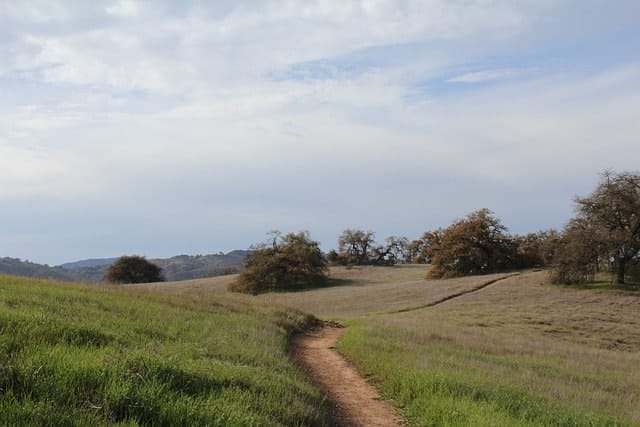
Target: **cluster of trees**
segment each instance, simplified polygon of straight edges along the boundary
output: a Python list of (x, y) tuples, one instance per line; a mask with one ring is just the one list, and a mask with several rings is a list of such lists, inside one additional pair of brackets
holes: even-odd
[(376, 243), (375, 232), (348, 228), (338, 237), (338, 250), (332, 250), (325, 256), (308, 232), (282, 234), (274, 231), (269, 242), (252, 247), (250, 251), (235, 251), (228, 254), (189, 256), (185, 255), (152, 262), (140, 256), (123, 256), (107, 267), (106, 260), (91, 260), (54, 267), (40, 265), (10, 258), (0, 258), (0, 272), (73, 280), (81, 269), (85, 281), (89, 270), (92, 277), (114, 283), (139, 283), (165, 281), (165, 270), (172, 280), (206, 276), (237, 271), (244, 258), (244, 268), (231, 289), (235, 291), (253, 293), (322, 285), (327, 282), (328, 264), (386, 266), (405, 263), (427, 263), (433, 266), (428, 275), (432, 278), (446, 278), (526, 268), (552, 266), (552, 282), (571, 284), (592, 281), (598, 271), (613, 271), (616, 283), (623, 284), (630, 278), (640, 282), (640, 173), (604, 171), (595, 190), (588, 197), (576, 198), (577, 215), (569, 221), (561, 233), (549, 230), (523, 235), (511, 235), (494, 213), (487, 209), (478, 210), (444, 228), (428, 231), (415, 240), (394, 236), (386, 238), (383, 244)]
[(253, 293), (320, 285), (327, 281), (327, 262), (342, 265), (367, 265), (382, 266), (403, 263), (428, 263), (432, 265), (429, 278), (447, 278), (535, 267), (553, 266), (553, 281), (557, 283), (578, 283), (592, 280), (596, 272), (606, 268), (615, 271), (616, 282), (622, 284), (630, 271), (637, 273), (640, 269), (640, 175), (628, 172), (618, 173), (606, 171), (595, 191), (588, 197), (576, 199), (579, 214), (572, 219), (561, 233), (554, 230), (541, 231), (524, 235), (511, 235), (494, 213), (487, 209), (478, 210), (454, 222), (448, 227), (426, 232), (418, 239), (411, 241), (404, 237), (393, 236), (386, 239), (384, 244), (377, 244), (374, 232), (347, 228), (338, 239), (338, 251), (332, 249), (325, 258), (316, 241), (311, 240), (307, 232), (274, 235), (270, 244), (263, 244), (253, 250), (246, 260), (246, 267), (231, 290)]
[(595, 274), (605, 268), (613, 272), (615, 283), (624, 284), (629, 275), (636, 281), (640, 264), (640, 174), (628, 172), (617, 173), (605, 170), (599, 183), (590, 196), (576, 199), (578, 215), (570, 220), (563, 231), (561, 244), (556, 255), (552, 280), (556, 283), (582, 283), (593, 280)]
[(338, 251), (332, 250), (327, 254), (328, 261), (333, 264), (338, 265), (376, 265), (381, 266), (409, 262), (409, 257), (408, 251), (409, 243), (408, 238), (392, 236), (387, 238), (384, 245), (378, 244), (375, 240), (375, 233), (371, 231), (366, 231), (358, 229), (345, 229), (338, 240)]
[(255, 294), (270, 291), (298, 289), (326, 284), (328, 273), (328, 264), (386, 266), (402, 263), (430, 263), (433, 267), (430, 271), (431, 278), (445, 278), (477, 274), (483, 274), (512, 269), (542, 266), (549, 263), (560, 241), (560, 235), (553, 230), (529, 234), (525, 236), (511, 236), (493, 213), (486, 208), (472, 213), (447, 228), (427, 232), (419, 239), (410, 242), (407, 238), (393, 236), (386, 239), (384, 244), (376, 244), (374, 232), (357, 229), (346, 229), (339, 237), (337, 251), (332, 250), (325, 257), (316, 241), (312, 240), (307, 232), (283, 234), (274, 232), (270, 241), (253, 247), (245, 262), (245, 268), (234, 283), (229, 286), (232, 291)]
[(507, 229), (489, 209), (481, 209), (470, 214), (447, 227), (424, 233), (422, 237), (410, 243), (414, 249), (413, 262), (428, 263), (433, 266), (428, 275), (432, 278), (448, 278), (468, 275), (485, 274), (514, 269), (547, 266), (552, 259), (560, 239), (559, 234), (553, 230), (543, 231), (522, 236), (509, 234)]
[(541, 266), (550, 264), (560, 240), (560, 234), (554, 230), (542, 231), (522, 236), (508, 234), (506, 228), (489, 209), (482, 209), (472, 213), (448, 227), (426, 232), (419, 238), (411, 241), (405, 237), (392, 236), (386, 239), (384, 244), (376, 244), (374, 232), (355, 229), (346, 229), (339, 238), (337, 251), (333, 250), (328, 253), (329, 263), (341, 265), (392, 265), (406, 263), (428, 263), (433, 265), (430, 275), (435, 278), (489, 273), (511, 269)]
[(313, 286), (320, 286), (326, 283), (328, 275), (327, 259), (319, 248), (319, 243), (311, 239), (308, 232), (291, 233), (283, 235), (279, 232), (273, 232), (270, 242), (254, 246), (245, 260), (245, 268), (234, 283), (228, 288), (232, 291), (255, 294), (269, 291), (298, 289)]
[(350, 265), (391, 265), (399, 263), (430, 263), (433, 267), (428, 275), (433, 278), (444, 278), (496, 272), (514, 269), (552, 266), (552, 280), (556, 283), (583, 283), (593, 280), (596, 273), (605, 270), (613, 272), (615, 283), (622, 284), (629, 278), (635, 281), (640, 280), (640, 174), (629, 172), (616, 173), (611, 171), (605, 171), (596, 189), (587, 197), (576, 199), (578, 215), (569, 222), (562, 232), (547, 230), (525, 235), (510, 235), (507, 229), (491, 211), (484, 209), (474, 212), (444, 228), (425, 232), (420, 238), (410, 241), (403, 237), (389, 237), (383, 246), (376, 244), (373, 232), (354, 229), (345, 230), (339, 239), (338, 251), (331, 251), (328, 256), (331, 263)]

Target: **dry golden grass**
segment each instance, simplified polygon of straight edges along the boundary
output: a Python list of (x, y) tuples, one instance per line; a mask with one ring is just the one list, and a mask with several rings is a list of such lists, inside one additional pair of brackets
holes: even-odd
[(107, 285), (108, 287), (117, 288), (135, 288), (162, 291), (162, 292), (180, 294), (186, 293), (189, 294), (198, 294), (202, 293), (213, 294), (221, 294), (227, 292), (227, 286), (236, 279), (237, 274), (207, 278), (172, 282), (162, 282), (142, 284), (112, 285)]
[[(376, 353), (374, 341), (378, 340), (384, 352), (398, 355), (388, 366), (401, 366), (413, 372), (429, 373), (473, 385), (480, 390), (495, 389), (514, 390), (581, 413), (597, 413), (621, 419), (640, 426), (640, 406), (637, 402), (640, 390), (640, 293), (581, 289), (548, 285), (546, 272), (534, 272), (502, 280), (480, 291), (465, 295), (434, 307), (403, 313), (373, 317), (365, 322), (353, 321), (354, 337), (364, 336), (370, 342), (358, 351), (359, 344), (346, 345), (345, 350), (357, 359), (360, 351)], [(399, 374), (391, 368), (370, 368), (381, 362), (371, 361), (362, 365), (363, 370), (382, 377)]]
[(618, 350), (626, 352), (640, 352), (640, 293), (608, 291), (595, 291), (587, 289), (551, 286), (547, 284), (547, 276), (545, 272), (536, 272), (522, 275), (498, 282), (482, 291), (464, 296), (434, 308), (423, 315), (453, 317), (457, 326), (478, 330), (485, 330), (492, 334), (501, 331), (508, 331), (510, 335), (584, 345), (601, 349)]
[[(500, 281), (480, 291), (464, 295), (435, 307), (382, 317), (385, 322), (403, 322), (428, 317), (431, 321), (450, 322), (454, 319), (456, 328), (473, 329), (475, 334), (487, 335), (505, 331), (518, 337), (535, 337), (629, 352), (640, 351), (640, 293), (550, 286), (545, 272), (530, 272)], [(424, 280), (429, 266), (410, 265), (395, 267), (333, 267), (329, 276), (341, 285), (298, 292), (283, 292), (252, 296), (234, 294), (227, 291), (228, 284), (235, 280), (235, 275), (176, 282), (167, 282), (129, 286), (141, 289), (183, 294), (225, 294), (229, 297), (258, 300), (290, 306), (307, 311), (323, 318), (352, 318), (367, 314), (382, 315), (429, 304), (449, 295), (472, 289), (488, 281), (507, 276), (501, 274), (442, 280)]]
[[(467, 291), (504, 275), (491, 275), (464, 279), (434, 280), (416, 279), (412, 277), (416, 271), (409, 274), (401, 268), (396, 270), (382, 267), (368, 267), (361, 271), (357, 272), (339, 270), (331, 273), (333, 278), (358, 277), (345, 285), (302, 292), (264, 294), (260, 298), (268, 302), (294, 307), (325, 319), (346, 319), (358, 316), (379, 314), (385, 312), (395, 312), (429, 304), (455, 293)], [(425, 274), (427, 270), (423, 267), (414, 269)], [(399, 278), (393, 278), (395, 273)], [(372, 276), (372, 281), (366, 278)]]
[(431, 303), (452, 294), (472, 289), (488, 281), (505, 276), (501, 274), (446, 280), (425, 280), (429, 266), (421, 265), (404, 265), (393, 267), (331, 267), (330, 272), (330, 282), (332, 286), (298, 292), (278, 292), (252, 296), (229, 293), (226, 288), (238, 276), (232, 275), (186, 281), (157, 283), (141, 285), (129, 285), (135, 287), (171, 293), (185, 293), (198, 295), (223, 294), (232, 295), (239, 299), (261, 300), (268, 303), (294, 307), (325, 319), (340, 319), (367, 314), (403, 310)]
[(610, 416), (625, 424), (640, 425), (640, 368), (640, 292), (623, 291), (607, 287), (592, 289), (550, 286), (546, 272), (528, 272), (499, 281), (485, 288), (431, 307), (419, 308), (450, 295), (474, 289), (486, 282), (506, 275), (480, 276), (446, 280), (425, 281), (428, 266), (403, 266), (392, 268), (380, 267), (332, 268), (330, 277), (337, 286), (299, 292), (273, 293), (253, 297), (228, 293), (225, 288), (234, 278), (230, 276), (184, 282), (144, 285), (152, 290), (199, 295), (226, 293), (227, 297), (294, 307), (327, 319), (339, 319), (351, 326), (338, 347), (379, 385), (385, 393), (405, 407), (404, 414), (415, 424), (545, 425), (553, 417), (563, 418), (557, 425), (588, 422), (593, 425), (606, 425)]

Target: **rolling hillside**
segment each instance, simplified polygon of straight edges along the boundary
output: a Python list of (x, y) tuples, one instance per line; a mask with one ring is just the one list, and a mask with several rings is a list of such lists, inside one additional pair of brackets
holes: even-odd
[[(640, 411), (636, 398), (640, 393), (640, 375), (636, 368), (640, 363), (640, 293), (612, 288), (604, 284), (593, 289), (549, 286), (547, 272), (527, 272), (511, 277), (507, 275), (479, 276), (458, 279), (425, 281), (427, 266), (400, 266), (392, 268), (377, 267), (332, 268), (331, 277), (338, 286), (300, 292), (276, 293), (240, 298), (267, 304), (282, 304), (308, 311), (324, 319), (338, 320), (349, 326), (338, 344), (338, 350), (350, 360), (399, 407), (410, 425), (487, 425), (536, 426), (541, 425), (589, 426), (640, 425)], [(224, 295), (232, 276), (186, 282), (151, 285), (154, 290), (179, 294)]]
[[(67, 263), (54, 267), (13, 258), (0, 258), (0, 274), (16, 275), (20, 276), (86, 283), (96, 283), (101, 282), (110, 264), (118, 258), (90, 259)], [(242, 263), (248, 252), (243, 250), (235, 250), (226, 254), (192, 255), (180, 255), (169, 258), (154, 259), (150, 260), (162, 267), (168, 280), (174, 281), (216, 276), (236, 272), (241, 268)]]
[(108, 289), (55, 283), (0, 275), (0, 425), (105, 425), (203, 425), (220, 426), (262, 425), (279, 426), (328, 425), (327, 406), (322, 397), (296, 369), (287, 357), (289, 335), (307, 326), (314, 319), (296, 310), (272, 307), (222, 296), (203, 297), (167, 295), (123, 288)]
[(636, 368), (640, 362), (640, 293), (614, 289), (604, 285), (587, 288), (549, 286), (546, 272), (471, 277), (462, 279), (425, 281), (426, 266), (332, 268), (330, 288), (255, 296), (231, 294), (225, 290), (235, 275), (177, 282), (97, 288), (54, 284), (10, 277), (0, 279), (3, 374), (0, 420), (7, 425), (21, 419), (44, 420), (51, 416), (58, 423), (70, 423), (72, 419), (94, 424), (125, 422), (135, 424), (173, 422), (180, 419), (213, 424), (321, 425), (330, 423), (321, 395), (305, 380), (286, 357), (289, 334), (306, 326), (310, 320), (299, 309), (348, 325), (336, 348), (396, 405), (409, 425), (610, 426), (640, 426), (640, 416), (636, 396), (640, 395), (640, 378)]

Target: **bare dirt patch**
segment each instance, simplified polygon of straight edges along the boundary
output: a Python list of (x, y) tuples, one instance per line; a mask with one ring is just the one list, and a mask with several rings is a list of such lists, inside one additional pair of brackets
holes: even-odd
[(345, 329), (335, 324), (327, 323), (316, 329), (294, 337), (293, 342), (292, 357), (300, 368), (326, 395), (333, 405), (333, 417), (335, 425), (344, 427), (351, 426), (359, 427), (372, 426), (402, 426), (401, 418), (391, 404), (383, 400), (377, 390), (361, 377), (354, 367), (335, 351), (334, 346)]

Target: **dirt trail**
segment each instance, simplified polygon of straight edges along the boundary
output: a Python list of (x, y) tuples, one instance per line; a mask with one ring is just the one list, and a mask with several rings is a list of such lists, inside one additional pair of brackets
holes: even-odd
[[(337, 341), (344, 331), (344, 327), (326, 321), (322, 326), (293, 338), (292, 357), (300, 368), (326, 395), (333, 405), (333, 421), (336, 426), (349, 427), (402, 426), (402, 419), (391, 404), (381, 399), (378, 391), (365, 380), (350, 363), (345, 360), (334, 348)], [(459, 292), (429, 303), (386, 313), (390, 314), (406, 312), (435, 306), (443, 303), (481, 290), (496, 283), (521, 274), (515, 273), (487, 281), (472, 289)]]
[(324, 391), (327, 397), (333, 404), (333, 419), (336, 426), (345, 427), (401, 426), (401, 418), (390, 403), (382, 400), (377, 390), (361, 377), (355, 368), (333, 349), (344, 328), (330, 324), (326, 324), (322, 327), (294, 337), (292, 355), (298, 365), (320, 389)]

